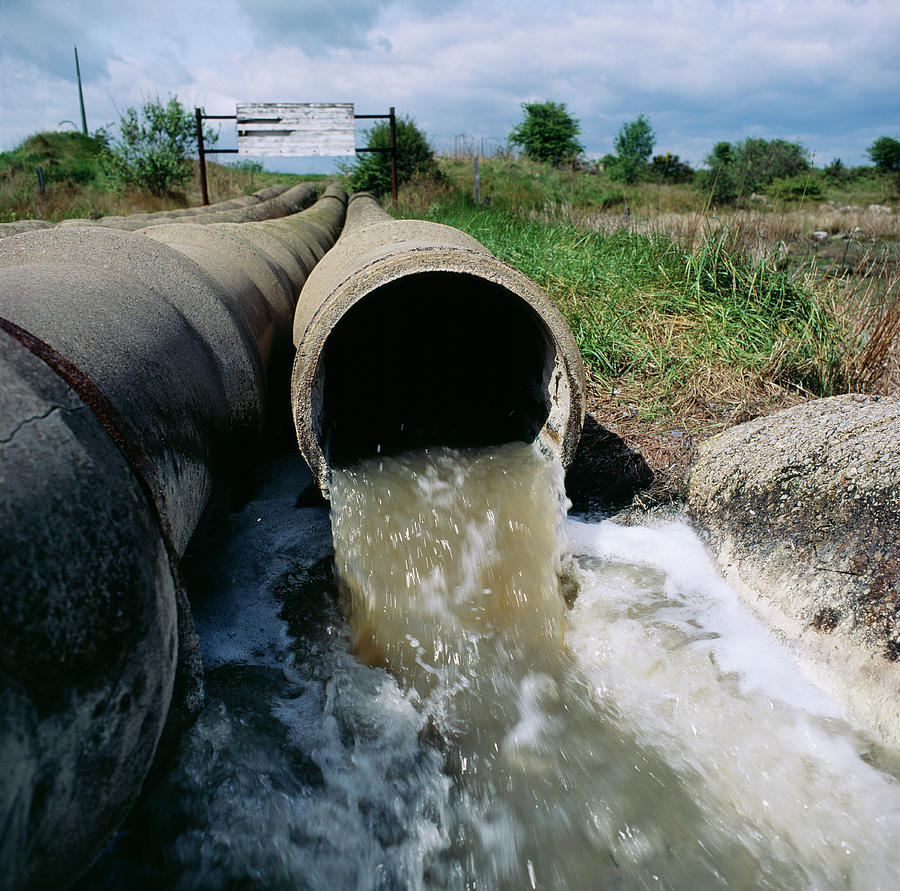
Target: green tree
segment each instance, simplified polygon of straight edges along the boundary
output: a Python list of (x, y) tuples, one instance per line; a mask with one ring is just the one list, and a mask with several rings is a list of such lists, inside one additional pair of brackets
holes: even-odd
[(795, 177), (810, 169), (809, 153), (802, 145), (781, 139), (769, 140), (758, 138), (748, 138), (737, 144), (739, 178), (742, 194), (760, 190), (778, 179)]
[(698, 173), (696, 180), (698, 187), (717, 203), (729, 203), (755, 192), (761, 192), (777, 180), (790, 180), (810, 170), (809, 152), (800, 144), (780, 139), (768, 140), (757, 138), (749, 138), (736, 143), (718, 142), (705, 160), (709, 169)]
[(583, 151), (583, 147), (575, 138), (581, 132), (580, 123), (567, 112), (565, 103), (547, 102), (539, 103), (522, 103), (522, 108), (526, 116), (512, 131), (508, 139), (511, 144), (521, 147), (525, 156), (530, 159), (551, 164), (556, 166), (575, 161)]
[[(112, 172), (121, 183), (145, 188), (155, 195), (169, 194), (189, 179), (193, 172), (188, 157), (197, 151), (195, 116), (184, 108), (177, 97), (171, 96), (165, 105), (158, 96), (144, 104), (140, 111), (133, 107), (126, 109), (119, 122), (119, 138), (114, 145), (111, 157)], [(214, 131), (205, 131), (203, 141), (213, 144), (218, 136)]]
[(709, 169), (698, 171), (695, 181), (700, 190), (707, 195), (711, 203), (720, 204), (726, 204), (735, 201), (738, 195), (737, 168), (737, 152), (735, 146), (725, 140), (716, 143), (711, 153), (706, 157), (705, 161)]
[(867, 153), (878, 169), (885, 172), (895, 172), (900, 171), (900, 140), (891, 137), (881, 136), (873, 144), (866, 149)]
[(655, 182), (668, 183), (684, 183), (693, 179), (694, 172), (688, 164), (681, 161), (679, 156), (669, 153), (654, 156), (648, 172), (648, 178)]
[[(418, 177), (429, 176), (439, 180), (441, 176), (433, 151), (424, 132), (417, 126), (412, 118), (407, 116), (395, 118), (396, 168), (398, 185)], [(347, 183), (350, 191), (368, 191), (380, 196), (391, 191), (391, 159), (389, 150), (365, 154), (350, 165), (345, 165), (342, 171), (347, 177)], [(367, 148), (390, 149), (390, 125), (388, 121), (381, 121), (366, 131)]]
[(656, 141), (656, 136), (649, 120), (641, 113), (634, 121), (624, 123), (613, 141), (616, 154), (616, 162), (613, 176), (627, 183), (635, 182), (645, 172)]

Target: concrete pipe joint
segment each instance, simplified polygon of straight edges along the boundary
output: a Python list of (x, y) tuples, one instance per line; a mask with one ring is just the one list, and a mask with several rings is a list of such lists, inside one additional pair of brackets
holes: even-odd
[(490, 254), (479, 242), (454, 228), (434, 223), (392, 219), (364, 192), (351, 197), (342, 237), (311, 273), (301, 293), (294, 320), (294, 341), (297, 347), (292, 379), (292, 401), (299, 446), (325, 497), (329, 497), (330, 470), (371, 456), (439, 444), (467, 448), (537, 439), (544, 450), (558, 455), (566, 465), (574, 455), (584, 418), (584, 371), (580, 354), (568, 326), (548, 297), (527, 277)]

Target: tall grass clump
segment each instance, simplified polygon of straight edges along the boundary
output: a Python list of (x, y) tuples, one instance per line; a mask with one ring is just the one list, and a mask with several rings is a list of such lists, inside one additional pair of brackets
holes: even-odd
[(426, 217), (465, 230), (502, 259), (517, 267), (545, 289), (561, 310), (573, 332), (594, 385), (609, 390), (628, 380), (638, 383), (664, 412), (686, 397), (703, 398), (701, 381), (718, 390), (724, 380), (738, 378), (741, 387), (750, 386), (749, 377), (761, 385), (791, 388), (819, 397), (840, 391), (848, 386), (847, 331), (832, 303), (815, 290), (809, 279), (783, 270), (775, 257), (755, 260), (744, 253), (730, 250), (728, 233), (719, 233), (689, 249), (666, 235), (621, 229), (603, 234), (562, 223), (548, 223), (458, 200), (431, 208)]

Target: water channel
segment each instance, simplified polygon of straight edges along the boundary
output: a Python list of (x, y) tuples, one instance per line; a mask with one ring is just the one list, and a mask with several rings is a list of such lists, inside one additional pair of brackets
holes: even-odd
[(845, 719), (840, 708), (809, 682), (715, 572), (698, 538), (682, 520), (657, 527), (617, 525), (614, 519), (567, 517), (561, 469), (527, 445), (509, 445), (488, 451), (432, 450), (373, 462), (335, 476), (333, 513), (298, 496), (309, 484), (308, 472), (297, 454), (271, 460), (254, 498), (211, 538), (194, 542), (185, 562), (207, 669), (207, 704), (172, 760), (153, 772), (130, 819), (79, 887), (203, 889), (538, 888), (896, 888), (900, 871), (900, 771), (897, 759)]

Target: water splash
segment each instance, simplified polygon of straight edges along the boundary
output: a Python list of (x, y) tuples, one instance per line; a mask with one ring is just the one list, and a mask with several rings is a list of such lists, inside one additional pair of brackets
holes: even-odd
[[(124, 831), (80, 888), (153, 887), (541, 888), (578, 887), (892, 888), (900, 868), (900, 790), (883, 752), (843, 719), (838, 708), (804, 680), (785, 652), (755, 623), (712, 569), (695, 535), (683, 524), (656, 529), (562, 520), (561, 470), (525, 445), (489, 453), (436, 452), (380, 462), (348, 473), (349, 493), (337, 495), (333, 520), (348, 623), (332, 578), (327, 511), (294, 506), (307, 477), (296, 458), (274, 466), (260, 497), (231, 519), (228, 544), (193, 556), (195, 608), (209, 674), (209, 703), (172, 763), (156, 770)], [(578, 592), (567, 610), (561, 590)]]

